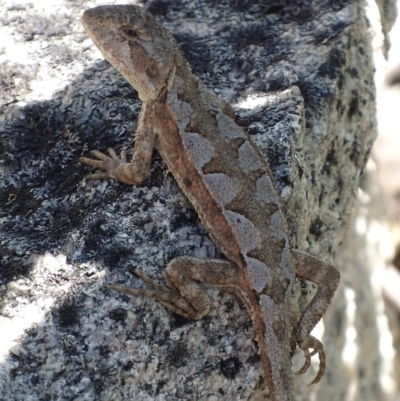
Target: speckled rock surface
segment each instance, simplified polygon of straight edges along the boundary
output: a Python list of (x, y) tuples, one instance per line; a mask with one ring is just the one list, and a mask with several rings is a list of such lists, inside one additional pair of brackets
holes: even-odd
[[(168, 261), (178, 255), (220, 257), (191, 207), (156, 153), (154, 157), (150, 178), (134, 189), (114, 182), (85, 183), (83, 178), (90, 170), (76, 162), (91, 149), (131, 147), (140, 105), (135, 92), (105, 60), (86, 36), (79, 22), (83, 10), (98, 3), (77, 4), (60, 0), (53, 2), (4, 2), (1, 18), (1, 134), (0, 231), (1, 295), (0, 390), (6, 400), (248, 400), (263, 383), (251, 321), (242, 303), (232, 295), (208, 288), (213, 307), (209, 316), (198, 322), (187, 321), (168, 312), (151, 300), (130, 298), (105, 290), (106, 282), (142, 287), (143, 283), (130, 272), (136, 265), (159, 280)], [(237, 122), (252, 134), (270, 163), (287, 210), (293, 246), (332, 261), (348, 225), (360, 179), (376, 133), (372, 60), (363, 2), (301, 1), (276, 1), (258, 5), (251, 1), (152, 1), (152, 12), (173, 32), (196, 74), (215, 92), (233, 104), (238, 114)], [(328, 358), (327, 372), (319, 385), (306, 388), (316, 371), (316, 363), (307, 375), (295, 378), (297, 399), (342, 399), (353, 390), (344, 378), (345, 364), (341, 356), (344, 334), (344, 293), (340, 290), (324, 322), (323, 340)], [(312, 287), (300, 282), (296, 292), (301, 310), (310, 299)], [(293, 358), (295, 369), (303, 365), (300, 351)], [(374, 382), (375, 394), (387, 395), (381, 384)], [(369, 375), (378, 374), (380, 366), (374, 365)], [(365, 394), (355, 399), (370, 400)]]

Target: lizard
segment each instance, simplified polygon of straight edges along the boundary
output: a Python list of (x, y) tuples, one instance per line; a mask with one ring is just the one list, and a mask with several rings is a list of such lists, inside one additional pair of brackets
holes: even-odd
[[(108, 149), (109, 156), (97, 150), (91, 150), (92, 158), (80, 157), (79, 162), (102, 170), (85, 176), (87, 180), (112, 179), (124, 184), (136, 185), (144, 181), (149, 174), (152, 152), (156, 148), (180, 187), (195, 209), (211, 238), (227, 259), (202, 259), (189, 256), (176, 257), (168, 263), (164, 274), (167, 285), (160, 285), (139, 269), (134, 272), (151, 287), (147, 289), (135, 289), (119, 285), (108, 285), (107, 288), (128, 294), (153, 298), (169, 310), (185, 317), (197, 320), (207, 315), (210, 309), (210, 300), (199, 283), (233, 288), (245, 304), (253, 322), (262, 368), (272, 401), (294, 401), (294, 388), (291, 358), (297, 346), (304, 352), (305, 363), (297, 373), (304, 373), (309, 368), (311, 356), (318, 354), (320, 361), (319, 370), (312, 384), (320, 380), (325, 370), (326, 358), (322, 343), (309, 333), (325, 313), (339, 283), (340, 274), (333, 265), (290, 246), (286, 218), (280, 197), (269, 165), (249, 136), (235, 122), (235, 113), (230, 105), (208, 90), (194, 75), (171, 33), (165, 28), (144, 8), (133, 5), (96, 6), (85, 11), (82, 18), (82, 23), (88, 35), (107, 59), (137, 91), (142, 103), (131, 162), (127, 162), (125, 149), (119, 157), (113, 149)], [(296, 278), (312, 281), (319, 289), (295, 325), (291, 321), (292, 289)]]

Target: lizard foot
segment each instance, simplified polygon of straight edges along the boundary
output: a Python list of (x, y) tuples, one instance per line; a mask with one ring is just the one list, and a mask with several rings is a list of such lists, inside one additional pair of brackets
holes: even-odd
[(173, 312), (189, 319), (198, 320), (207, 315), (210, 309), (210, 301), (200, 282), (222, 287), (245, 288), (239, 267), (235, 264), (229, 261), (214, 259), (203, 259), (186, 256), (180, 256), (170, 261), (165, 271), (164, 276), (167, 286), (158, 284), (143, 272), (137, 269), (133, 272), (152, 288), (150, 289), (134, 289), (127, 287), (116, 285), (110, 285), (106, 288), (135, 296), (142, 296), (152, 298), (161, 303), (164, 307)]
[(113, 149), (109, 148), (108, 151), (110, 157), (101, 152), (96, 150), (91, 151), (91, 155), (100, 160), (84, 157), (80, 157), (78, 162), (85, 164), (104, 170), (105, 171), (87, 175), (86, 180), (108, 179), (110, 178), (122, 183), (130, 185), (135, 185), (140, 183), (148, 176), (148, 167), (144, 164), (139, 164), (127, 163), (125, 150), (121, 150), (121, 155), (119, 158)]
[[(310, 335), (298, 343), (300, 349), (304, 352), (305, 362), (301, 369), (294, 374), (301, 374), (305, 373), (308, 369), (311, 363), (311, 357), (317, 354), (319, 355), (320, 364), (319, 365), (319, 370), (316, 376), (312, 382), (307, 385), (309, 386), (319, 382), (323, 375), (325, 370), (326, 362), (326, 358), (322, 343), (313, 336)], [(310, 347), (313, 351), (309, 351)]]
[(121, 164), (126, 163), (126, 154), (125, 150), (122, 150), (120, 159), (117, 155), (113, 149), (109, 148), (108, 151), (111, 157), (110, 157), (99, 151), (95, 150), (91, 150), (91, 155), (99, 160), (89, 158), (85, 157), (80, 157), (78, 162), (85, 164), (98, 168), (106, 171), (103, 172), (86, 175), (86, 180), (94, 180), (107, 178), (111, 178), (116, 179), (116, 170)]
[[(140, 296), (154, 299), (161, 303), (164, 307), (172, 312), (190, 319), (198, 320), (202, 318), (206, 312), (208, 314), (209, 306), (208, 298), (203, 299), (203, 307), (200, 311), (193, 307), (184, 297), (180, 295), (178, 291), (174, 290), (162, 285), (158, 284), (139, 269), (135, 269), (134, 273), (140, 277), (140, 278), (153, 289), (134, 289), (129, 287), (117, 285), (107, 285), (106, 288), (108, 289), (135, 296)], [(167, 282), (171, 285), (170, 278), (167, 277)]]

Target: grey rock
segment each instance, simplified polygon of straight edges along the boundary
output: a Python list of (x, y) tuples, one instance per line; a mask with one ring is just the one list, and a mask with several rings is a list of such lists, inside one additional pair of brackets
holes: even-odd
[[(106, 282), (142, 287), (143, 283), (129, 271), (137, 266), (159, 280), (168, 261), (178, 255), (220, 257), (193, 210), (156, 153), (150, 177), (141, 185), (133, 188), (112, 182), (83, 183), (89, 169), (77, 163), (77, 158), (92, 149), (131, 149), (140, 103), (134, 90), (102, 57), (84, 33), (79, 21), (84, 5), (36, 2), (22, 6), (9, 1), (3, 8), (1, 36), (7, 44), (2, 53), (0, 136), (2, 149), (0, 193), (3, 200), (0, 212), (0, 255), (1, 333), (5, 333), (0, 345), (0, 387), (3, 398), (17, 400), (61, 399), (66, 400), (244, 400), (256, 395), (262, 374), (250, 318), (241, 302), (231, 294), (208, 288), (213, 307), (210, 316), (198, 322), (187, 321), (173, 315), (148, 299), (133, 299), (105, 290)], [(254, 137), (271, 166), (288, 215), (292, 245), (329, 261), (345, 252), (338, 249), (349, 226), (359, 185), (376, 133), (372, 53), (363, 2), (308, 1), (243, 2), (182, 1), (152, 3), (152, 11), (174, 33), (194, 71), (204, 83), (236, 108), (239, 124)], [(349, 362), (342, 357), (345, 347), (348, 274), (358, 267), (338, 259), (336, 263), (345, 280), (324, 320), (323, 340), (328, 358), (325, 376), (318, 385), (306, 387), (316, 373), (315, 366), (295, 381), (297, 399), (342, 400), (354, 390), (358, 396), (354, 400), (384, 399), (388, 394), (379, 380), (383, 363), (376, 351)], [(299, 283), (296, 294), (300, 310), (306, 306), (314, 289), (307, 283)], [(363, 323), (375, 318), (375, 312), (364, 307), (357, 330), (361, 333)], [(298, 351), (292, 361), (298, 370), (304, 360)], [(350, 383), (348, 371), (358, 372), (360, 380)], [(355, 297), (367, 290), (361, 286), (354, 286)], [(372, 336), (370, 345), (378, 347), (378, 335)]]

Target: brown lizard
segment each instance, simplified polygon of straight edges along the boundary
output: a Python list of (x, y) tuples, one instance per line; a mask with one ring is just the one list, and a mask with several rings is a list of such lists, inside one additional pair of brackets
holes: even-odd
[[(269, 166), (254, 143), (234, 122), (235, 114), (230, 106), (205, 88), (192, 73), (173, 36), (144, 9), (133, 5), (113, 5), (93, 8), (85, 11), (82, 22), (88, 34), (106, 58), (129, 82), (137, 91), (143, 104), (139, 118), (132, 160), (127, 164), (125, 152), (119, 157), (109, 148), (110, 157), (96, 150), (90, 153), (99, 160), (81, 157), (80, 162), (102, 169), (102, 172), (89, 175), (89, 179), (112, 178), (123, 183), (133, 185), (140, 183), (148, 176), (153, 146), (157, 149), (181, 188), (195, 208), (212, 239), (229, 260), (201, 259), (187, 256), (175, 258), (168, 264), (165, 275), (168, 287), (157, 284), (140, 270), (135, 272), (154, 289), (136, 289), (115, 285), (108, 288), (129, 294), (154, 298), (171, 311), (192, 319), (201, 319), (209, 312), (210, 301), (197, 282), (235, 288), (249, 311), (254, 325), (266, 381), (273, 401), (294, 401), (291, 356), (296, 345), (304, 351), (305, 363), (298, 373), (303, 373), (309, 368), (311, 356), (318, 353), (320, 360), (319, 372), (312, 383), (318, 382), (324, 373), (325, 357), (323, 345), (309, 333), (324, 314), (339, 283), (339, 272), (332, 266), (311, 255), (290, 248), (287, 224)], [(320, 288), (294, 327), (291, 320), (292, 287), (296, 277), (314, 282)]]

